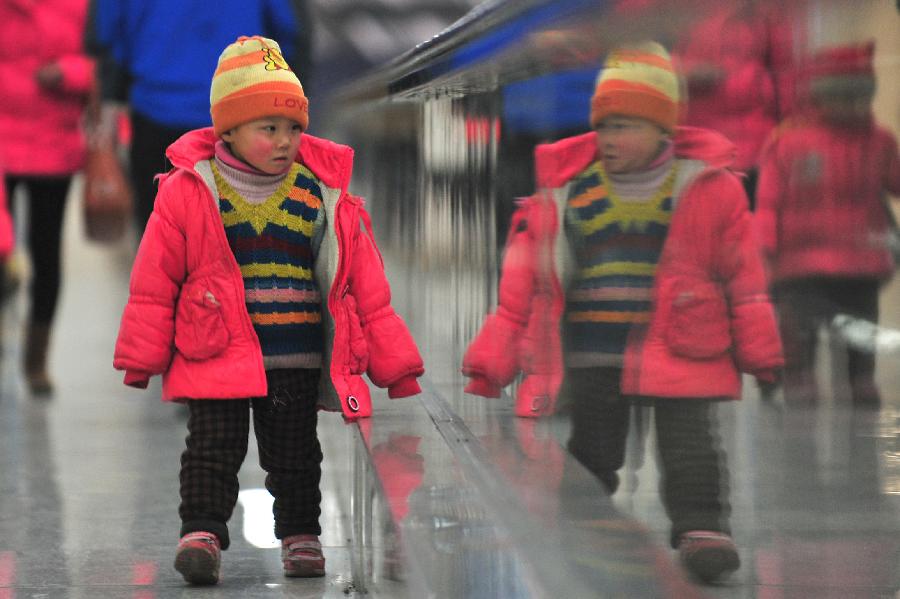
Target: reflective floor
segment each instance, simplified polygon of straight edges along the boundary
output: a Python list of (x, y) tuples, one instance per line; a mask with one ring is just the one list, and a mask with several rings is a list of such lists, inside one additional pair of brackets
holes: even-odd
[(730, 462), (734, 531), (743, 567), (724, 585), (700, 588), (687, 579), (666, 543), (668, 522), (659, 503), (650, 421), (636, 418), (622, 488), (611, 498), (604, 497), (597, 484), (560, 448), (567, 435), (565, 418), (535, 422), (510, 418), (508, 406), (461, 395), (453, 378), (436, 367), (419, 398), (395, 401), (376, 396), (376, 417), (360, 427), (346, 425), (334, 415), (322, 415), (319, 428), (325, 454), (322, 521), (328, 576), (317, 580), (284, 579), (271, 530), (270, 504), (253, 444), (241, 473), (242, 497), (232, 520), (233, 547), (223, 555), (222, 582), (214, 588), (188, 588), (171, 566), (178, 532), (178, 464), (185, 434), (183, 410), (159, 402), (158, 382), (145, 392), (125, 388), (111, 365), (112, 347), (126, 290), (131, 251), (85, 244), (74, 203), (67, 223), (65, 284), (50, 363), (59, 389), (52, 399), (29, 398), (18, 375), (20, 301), (5, 307), (0, 415), (0, 599), (35, 597), (117, 597), (143, 599), (190, 596), (219, 597), (610, 597), (833, 598), (897, 597), (900, 586), (900, 398), (893, 368), (884, 369), (885, 406), (881, 411), (856, 413), (835, 402), (807, 412), (786, 412), (779, 397), (764, 402), (750, 383), (744, 401), (720, 409), (720, 426)]

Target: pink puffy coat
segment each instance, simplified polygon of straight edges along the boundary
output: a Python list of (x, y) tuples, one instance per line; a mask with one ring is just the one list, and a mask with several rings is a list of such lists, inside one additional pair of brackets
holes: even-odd
[(758, 190), (758, 207), (755, 218), (761, 244), (771, 261), (773, 281), (805, 277), (866, 277), (885, 280), (891, 277), (895, 265), (886, 243), (889, 230), (885, 193), (900, 194), (900, 160), (897, 142), (889, 132), (873, 124), (866, 127), (829, 127), (816, 117), (788, 122), (774, 133), (763, 154)]
[[(0, 105), (0, 161), (9, 175), (66, 176), (78, 171), (84, 164), (85, 146), (81, 128), (81, 119), (93, 81), (93, 62), (82, 51), (83, 36), (88, 0), (4, 0), (0, 6), (0, 79), (3, 83), (3, 99)], [(58, 89), (49, 91), (37, 85), (36, 74), (42, 66), (57, 64), (62, 75)]]
[[(733, 157), (733, 145), (713, 131), (682, 127), (675, 137), (675, 152), (679, 162), (675, 208), (659, 262), (653, 292), (653, 307), (650, 324), (633, 330), (626, 348), (621, 391), (626, 394), (662, 397), (739, 397), (741, 371), (770, 380), (783, 361), (774, 313), (768, 294), (762, 261), (753, 235), (746, 197), (737, 178), (726, 169)], [(562, 222), (570, 181), (596, 159), (596, 134), (588, 133), (536, 148), (536, 165), (539, 193), (525, 201), (513, 217), (504, 258), (497, 309), (486, 321), (465, 354), (462, 372), (472, 379), (466, 391), (492, 398), (521, 371), (525, 376), (517, 391), (516, 415), (537, 416), (551, 412), (563, 377), (563, 361), (559, 330), (564, 304), (563, 290), (572, 264)]]
[[(268, 393), (261, 349), (246, 308), (242, 275), (224, 233), (208, 160), (213, 157), (216, 138), (211, 128), (189, 132), (170, 147), (166, 154), (175, 168), (161, 178), (155, 206), (138, 250), (130, 281), (130, 296), (123, 315), (115, 352), (114, 367), (126, 371), (125, 384), (146, 388), (150, 375), (163, 374), (163, 400), (261, 397)], [(366, 373), (374, 384), (388, 389), (390, 397), (405, 397), (421, 391), (416, 380), (424, 371), (419, 352), (404, 323), (390, 306), (390, 290), (361, 200), (347, 193), (353, 158), (352, 148), (303, 134), (297, 160), (309, 168), (320, 179), (328, 224), (315, 267), (317, 280), (324, 299), (325, 373), (320, 408), (333, 411), (341, 410), (348, 420), (371, 415), (369, 388), (360, 375)]]

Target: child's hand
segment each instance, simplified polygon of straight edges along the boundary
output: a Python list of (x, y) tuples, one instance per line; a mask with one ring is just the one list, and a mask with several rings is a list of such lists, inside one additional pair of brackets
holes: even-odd
[(50, 91), (58, 90), (62, 86), (63, 76), (61, 68), (56, 62), (43, 65), (35, 74), (35, 79), (40, 87), (45, 90)]
[(772, 369), (770, 370), (761, 371), (753, 373), (753, 374), (759, 383), (765, 385), (771, 385), (776, 386), (780, 384), (782, 376), (782, 373), (780, 369)]

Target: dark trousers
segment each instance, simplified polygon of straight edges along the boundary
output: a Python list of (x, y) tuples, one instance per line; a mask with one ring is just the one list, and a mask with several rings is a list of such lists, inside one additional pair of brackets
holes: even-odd
[(154, 177), (169, 170), (171, 166), (165, 156), (166, 148), (190, 129), (169, 128), (137, 113), (131, 113), (132, 141), (129, 155), (131, 178), (135, 196), (135, 223), (138, 236), (143, 233), (153, 208), (157, 187)]
[[(844, 314), (874, 323), (879, 320), (879, 282), (875, 279), (851, 278), (808, 278), (781, 282), (774, 291), (785, 355), (784, 387), (785, 399), (788, 404), (799, 406), (816, 404), (819, 400), (815, 369), (819, 330), (830, 323), (837, 314)], [(853, 405), (877, 407), (881, 402), (875, 379), (875, 353), (847, 346), (847, 370)]]
[(13, 219), (18, 220), (21, 216), (16, 210), (13, 194), (18, 186), (23, 186), (27, 193), (27, 243), (33, 267), (33, 275), (30, 292), (30, 316), (31, 322), (43, 325), (51, 325), (58, 301), (61, 278), (61, 248), (62, 228), (67, 198), (72, 177), (7, 176), (5, 180), (6, 190)]
[(625, 396), (620, 393), (621, 368), (574, 368), (567, 371), (566, 387), (571, 397), (571, 434), (568, 444), (569, 452), (598, 478), (612, 494), (620, 484), (617, 472), (623, 465), (632, 404), (653, 406), (661, 475), (661, 500), (672, 523), (671, 542), (674, 548), (681, 534), (693, 530), (708, 530), (729, 533), (728, 475), (724, 454), (720, 447), (714, 416), (714, 401), (696, 398), (657, 398)]
[(297, 534), (322, 534), (319, 522), (321, 496), (319, 488), (322, 454), (316, 431), (319, 369), (284, 369), (267, 371), (269, 394), (265, 397), (231, 400), (209, 399), (188, 401), (189, 413), (186, 448), (182, 455), (180, 479), (181, 501), (179, 512), (182, 522), (181, 535), (201, 530), (218, 535), (224, 550), (230, 543), (227, 525), (238, 498), (238, 473), (247, 451), (251, 405), (261, 467), (266, 471), (266, 487), (274, 498), (275, 537), (282, 538)]

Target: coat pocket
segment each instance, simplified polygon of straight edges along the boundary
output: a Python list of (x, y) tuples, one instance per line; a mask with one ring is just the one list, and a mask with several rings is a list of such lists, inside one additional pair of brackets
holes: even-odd
[(666, 343), (675, 354), (690, 358), (703, 359), (716, 357), (727, 351), (732, 345), (728, 308), (722, 291), (717, 285), (710, 283), (693, 283), (689, 284), (676, 285), (668, 325), (666, 329)]
[(176, 308), (175, 335), (175, 344), (178, 351), (188, 359), (197, 360), (209, 359), (221, 353), (227, 347), (230, 337), (223, 317), (221, 304), (211, 290), (207, 280), (203, 279), (186, 283), (182, 288)]
[(347, 343), (349, 351), (347, 357), (347, 365), (350, 370), (350, 374), (363, 374), (369, 366), (369, 345), (366, 341), (366, 337), (362, 329), (362, 323), (356, 310), (356, 298), (345, 289), (341, 299), (347, 318)]
[(349, 366), (351, 374), (361, 374), (365, 373), (368, 367), (368, 346), (362, 328), (360, 319), (357, 310), (356, 299), (348, 293), (343, 296), (343, 301), (347, 314), (349, 353)]

